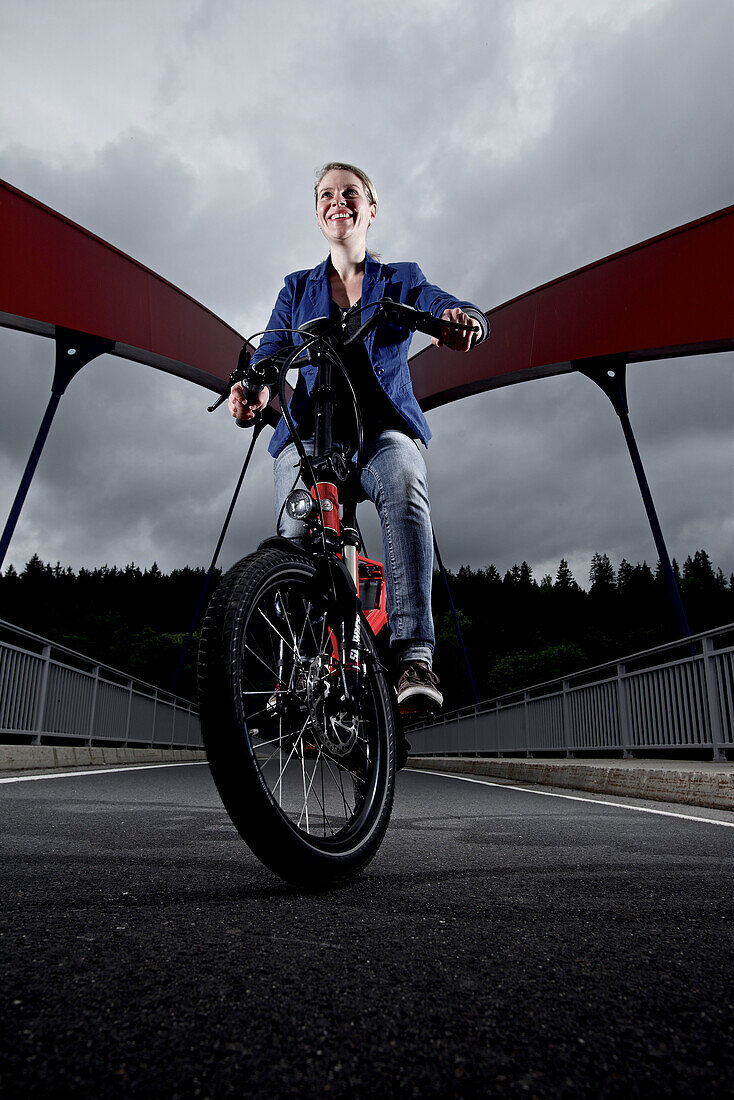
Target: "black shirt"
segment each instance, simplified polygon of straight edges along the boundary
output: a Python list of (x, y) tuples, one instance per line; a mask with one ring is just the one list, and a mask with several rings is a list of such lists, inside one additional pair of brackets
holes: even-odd
[[(366, 442), (382, 431), (390, 429), (397, 430), (412, 437), (414, 433), (401, 415), (394, 407), (376, 377), (363, 341), (360, 340), (346, 348), (339, 348), (339, 354), (358, 400), (363, 427), (363, 435)], [(336, 409), (333, 428), (334, 438), (344, 442), (356, 441), (356, 431), (351, 398), (340, 372), (336, 369), (333, 375), (336, 398)], [(312, 396), (308, 408), (297, 427), (302, 439), (314, 435), (314, 401)], [(349, 319), (345, 338), (357, 330), (362, 322), (361, 313), (355, 312)], [(331, 315), (334, 320), (342, 320), (348, 308), (343, 308), (332, 302)]]

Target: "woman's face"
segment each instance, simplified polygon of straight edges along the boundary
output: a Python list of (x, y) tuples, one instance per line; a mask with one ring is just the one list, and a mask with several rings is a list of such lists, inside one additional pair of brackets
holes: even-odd
[(322, 232), (330, 243), (353, 241), (365, 241), (368, 228), (375, 217), (377, 209), (376, 204), (369, 203), (363, 182), (352, 172), (335, 169), (326, 173), (318, 185), (316, 210), (317, 222)]

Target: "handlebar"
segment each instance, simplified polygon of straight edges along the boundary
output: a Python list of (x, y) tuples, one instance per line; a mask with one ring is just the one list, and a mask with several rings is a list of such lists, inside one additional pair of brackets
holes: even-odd
[(419, 310), (407, 304), (384, 298), (376, 302), (373, 314), (349, 337), (344, 342), (345, 348), (365, 336), (377, 323), (381, 317), (394, 321), (412, 331), (418, 331), (441, 340), (446, 329), (457, 332), (478, 331), (480, 337), (474, 342), (478, 343), (486, 337), (488, 330), (486, 319), (476, 311), (472, 309), (469, 314), (476, 325), (443, 320), (428, 312)]
[[(268, 360), (262, 360), (253, 366), (247, 344), (245, 344), (240, 352), (235, 370), (231, 372), (228, 381), (228, 388), (207, 411), (212, 412), (227, 400), (232, 388), (238, 383), (242, 383), (245, 400), (248, 405), (254, 405), (265, 383), (265, 372), (262, 366)], [(235, 419), (236, 426), (243, 428), (252, 427), (262, 416), (261, 412), (257, 411), (253, 420)]]
[[(372, 307), (372, 315), (359, 326), (355, 332), (341, 342), (341, 346), (348, 347), (364, 337), (382, 318), (414, 331), (418, 331), (441, 340), (446, 330), (465, 333), (470, 330), (478, 334), (472, 347), (485, 339), (490, 329), (484, 314), (468, 306), (466, 310), (473, 323), (469, 324), (443, 320), (430, 313), (391, 299), (384, 298), (365, 306), (352, 307), (356, 313)], [(272, 389), (279, 372), (283, 354), (267, 356), (252, 365), (250, 352), (246, 343), (241, 350), (236, 369), (229, 375), (228, 388), (208, 410), (212, 412), (226, 400), (233, 386), (242, 383), (245, 400), (248, 405), (254, 405), (263, 387), (267, 385)], [(341, 321), (329, 322), (329, 318), (319, 318), (293, 331), (305, 337), (307, 342), (313, 342), (343, 330)], [(234, 422), (240, 427), (251, 427), (261, 419), (262, 413), (256, 412), (255, 418), (247, 421), (238, 419)]]

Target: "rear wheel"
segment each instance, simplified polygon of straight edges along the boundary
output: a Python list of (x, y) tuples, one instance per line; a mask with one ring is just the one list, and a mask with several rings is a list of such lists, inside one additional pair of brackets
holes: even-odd
[(199, 657), (199, 690), (202, 731), (213, 777), (231, 819), (254, 853), (277, 874), (298, 885), (319, 886), (357, 874), (376, 854), (388, 824), (392, 804), (395, 772), (393, 706), (391, 693), (366, 622), (362, 619), (362, 655), (359, 669), (348, 669), (342, 659), (345, 624), (335, 606), (314, 589), (315, 567), (308, 557), (269, 547), (242, 560), (226, 574), (212, 600), (203, 626)]

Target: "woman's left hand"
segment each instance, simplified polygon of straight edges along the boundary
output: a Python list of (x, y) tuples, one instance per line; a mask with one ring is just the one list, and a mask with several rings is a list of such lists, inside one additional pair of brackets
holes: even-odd
[(473, 319), (463, 312), (459, 307), (444, 310), (441, 320), (451, 321), (472, 326), (470, 330), (464, 332), (444, 328), (441, 339), (432, 336), (432, 344), (439, 346), (444, 345), (450, 349), (464, 352), (470, 350), (473, 343), (474, 335), (478, 330)]

